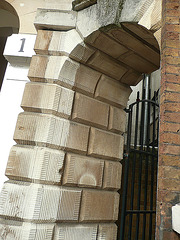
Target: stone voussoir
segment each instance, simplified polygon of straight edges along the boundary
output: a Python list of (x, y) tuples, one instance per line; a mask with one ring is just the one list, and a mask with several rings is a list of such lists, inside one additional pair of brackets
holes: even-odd
[(132, 91), (130, 87), (115, 80), (104, 75), (103, 74), (100, 80), (97, 85), (97, 87), (95, 93), (95, 98), (108, 103), (114, 106), (121, 108), (125, 108), (129, 99), (129, 95), (130, 95)]

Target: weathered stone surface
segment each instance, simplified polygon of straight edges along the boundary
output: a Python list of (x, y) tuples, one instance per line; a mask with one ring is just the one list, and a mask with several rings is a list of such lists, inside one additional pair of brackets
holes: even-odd
[(106, 26), (115, 22), (119, 12), (119, 1), (115, 0), (108, 1), (106, 0), (100, 0), (102, 1), (97, 1), (97, 4), (91, 6), (78, 12), (77, 21), (77, 29), (79, 30), (83, 37), (86, 37), (90, 35), (93, 31), (95, 31), (101, 27)]
[(44, 240), (44, 239), (48, 240), (52, 240), (53, 235), (54, 227), (55, 224), (38, 224), (30, 223), (15, 221), (9, 221), (4, 219), (0, 219), (0, 238), (3, 239), (12, 240), (16, 239), (21, 240)]
[(102, 187), (102, 182), (104, 165), (104, 161), (99, 159), (96, 159), (79, 155), (73, 154), (68, 153), (66, 156), (66, 162), (64, 171), (63, 176), (63, 185), (68, 185), (75, 186), (77, 185), (81, 187), (83, 186), (86, 187), (98, 187), (98, 188)]
[(60, 116), (60, 117), (69, 118), (71, 114), (72, 107), (74, 95), (74, 91), (59, 86), (55, 84), (31, 83), (27, 83), (25, 87), (24, 93), (22, 101), (21, 106), (25, 111), (30, 111), (37, 112), (48, 113)]
[(108, 159), (119, 160), (123, 158), (123, 152), (124, 138), (123, 136), (108, 132), (93, 128), (91, 128), (90, 133), (90, 137), (88, 150), (88, 154), (92, 156), (105, 158)]
[(109, 105), (106, 104), (96, 100), (92, 98), (87, 97), (84, 95), (77, 93), (75, 95), (73, 111), (72, 116), (73, 121), (74, 121), (90, 125), (106, 129), (108, 124), (109, 110)]
[(180, 203), (172, 207), (172, 226), (173, 230), (180, 234)]
[(116, 221), (118, 217), (119, 198), (119, 194), (116, 192), (112, 192), (92, 190), (83, 190), (82, 197), (81, 207), (80, 216), (80, 221), (83, 222), (92, 222), (111, 221)]
[(60, 224), (62, 225), (58, 225), (55, 227), (54, 238), (52, 239), (57, 240), (69, 240), (73, 238), (73, 240), (96, 240), (97, 234), (97, 228), (98, 226), (94, 224), (89, 225), (87, 224), (77, 224), (72, 225), (66, 224), (67, 225)]
[(64, 55), (68, 56), (71, 52), (77, 45), (83, 41), (80, 36), (74, 28), (73, 30), (67, 31), (66, 32), (62, 31), (55, 31), (39, 30), (37, 36), (34, 48), (36, 54), (49, 55)]
[(80, 203), (81, 194), (81, 190), (75, 190), (65, 189), (61, 187), (45, 185), (33, 184), (22, 182), (9, 181), (5, 183), (0, 196), (0, 216), (6, 217), (10, 217), (13, 219), (19, 219), (27, 220), (35, 222), (46, 222), (67, 221), (77, 221), (78, 219)]
[(126, 122), (127, 118), (126, 113), (123, 109), (115, 108), (117, 107), (110, 106), (110, 111), (109, 124), (108, 129), (113, 132), (118, 133), (123, 133), (125, 132)]
[(10, 152), (8, 161), (6, 169), (6, 176), (11, 179), (29, 181), (38, 183), (59, 184), (61, 183), (62, 170), (63, 166), (65, 153), (62, 151), (53, 150), (48, 148), (44, 148), (29, 146), (16, 145), (12, 147)]
[(99, 99), (100, 100), (111, 104), (121, 108), (125, 108), (127, 106), (127, 102), (129, 98), (130, 92), (131, 94), (131, 89), (130, 87), (112, 79), (104, 75), (103, 75), (100, 80), (97, 86), (97, 88), (95, 94), (95, 98)]
[(121, 186), (121, 181), (122, 167), (121, 163), (117, 162), (109, 161), (105, 161), (104, 171), (103, 184), (103, 188), (107, 190), (119, 190)]
[(51, 147), (59, 149), (66, 149), (66, 150), (70, 149), (76, 152), (82, 152), (82, 153), (87, 151), (87, 146), (89, 130), (89, 127), (79, 124), (71, 122), (67, 120), (56, 117), (51, 115), (46, 114), (32, 113), (28, 113), (27, 112), (19, 114), (14, 135), (14, 139), (18, 144), (22, 144), (29, 145), (27, 144), (35, 145), (43, 147)]
[(36, 29), (44, 29), (61, 30), (69, 30), (75, 28), (76, 24), (76, 12), (70, 11), (52, 10), (42, 9), (38, 9), (36, 15), (35, 21), (34, 22)]
[(114, 224), (100, 224), (98, 230), (98, 236), (97, 240), (116, 240), (117, 238), (117, 226)]
[(125, 0), (122, 8), (121, 11), (120, 19), (119, 20), (123, 22), (123, 21), (128, 22), (138, 22), (140, 19), (148, 9), (149, 8), (151, 4), (154, 0), (148, 0), (150, 1), (144, 0), (137, 0), (134, 2), (133, 2), (130, 0)]

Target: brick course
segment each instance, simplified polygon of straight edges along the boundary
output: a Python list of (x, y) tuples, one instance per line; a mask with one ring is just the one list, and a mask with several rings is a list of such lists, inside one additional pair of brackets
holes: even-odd
[(163, 0), (162, 3), (162, 21), (161, 44), (162, 49), (161, 56), (161, 80), (160, 103), (160, 133), (159, 144), (158, 183), (157, 206), (156, 240), (169, 239), (175, 240), (179, 239), (179, 235), (172, 230), (171, 221), (171, 207), (180, 202), (180, 180), (179, 175), (180, 163), (179, 161), (180, 155), (180, 92), (179, 62), (180, 45), (179, 36), (180, 38), (179, 11), (179, 1)]

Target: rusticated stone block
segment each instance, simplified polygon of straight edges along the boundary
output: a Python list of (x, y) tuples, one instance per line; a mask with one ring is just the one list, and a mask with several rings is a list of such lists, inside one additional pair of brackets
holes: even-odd
[(62, 31), (55, 31), (39, 30), (37, 36), (34, 48), (36, 54), (49, 55), (66, 55), (70, 54), (72, 50), (76, 47), (76, 45), (82, 42), (82, 40), (80, 36), (74, 28), (73, 30), (67, 31), (66, 32)]
[(83, 63), (85, 64), (96, 51), (94, 48), (87, 46), (83, 41), (82, 43), (77, 45), (73, 50), (69, 56), (74, 60), (78, 62)]
[(54, 240), (69, 240), (73, 238), (73, 240), (96, 240), (97, 234), (97, 228), (98, 226), (94, 224), (89, 225), (87, 224), (76, 224), (72, 225), (68, 224), (65, 225), (63, 224), (59, 225), (56, 225), (54, 235)]
[(34, 22), (36, 29), (43, 29), (48, 28), (46, 29), (61, 30), (69, 30), (75, 28), (76, 24), (76, 12), (70, 11), (51, 10), (47, 9), (37, 9), (36, 17)]
[(128, 52), (128, 49), (122, 45), (115, 41), (107, 35), (101, 31), (96, 31), (85, 39), (85, 42), (105, 53), (115, 59), (117, 59), (122, 55), (127, 52)]
[(117, 238), (117, 226), (114, 224), (100, 224), (98, 228), (98, 236), (97, 240), (116, 240)]
[(115, 61), (111, 58), (100, 51), (97, 51), (93, 56), (88, 62), (88, 65), (93, 68), (111, 77), (117, 79), (115, 80), (120, 80), (121, 78), (128, 70), (127, 66), (121, 63), (121, 64)]
[(3, 239), (12, 240), (16, 239), (21, 240), (33, 240), (31, 239), (38, 240), (44, 240), (44, 239), (48, 240), (52, 240), (54, 229), (54, 224), (38, 224), (30, 223), (15, 221), (6, 220), (2, 219), (2, 221), (0, 218), (0, 238)]
[(103, 184), (103, 188), (108, 190), (116, 190), (120, 189), (121, 185), (121, 179), (122, 167), (121, 163), (117, 162), (109, 161), (105, 161), (104, 173)]
[(84, 65), (78, 63), (64, 56), (41, 56), (37, 55), (32, 57), (32, 59), (28, 75), (29, 79), (34, 82), (42, 82), (55, 83), (71, 89), (76, 90), (90, 96), (93, 96), (98, 81), (101, 75), (102, 74)]
[[(32, 56), (31, 61), (31, 62), (28, 74), (29, 79), (33, 81), (38, 81), (42, 82), (44, 81), (43, 79), (45, 78), (45, 74), (48, 62), (49, 62), (49, 58), (46, 56)], [(37, 80), (34, 80), (35, 79)]]
[(85, 94), (92, 97), (94, 94), (97, 83), (101, 75), (102, 74), (82, 64), (79, 64), (75, 62), (72, 62), (77, 65), (77, 69), (75, 73), (74, 74), (75, 78), (74, 83), (74, 89), (77, 91)]
[(25, 111), (30, 111), (37, 112), (48, 113), (60, 116), (62, 117), (69, 118), (71, 114), (72, 107), (74, 95), (74, 91), (59, 86), (55, 84), (31, 83), (27, 83), (25, 87), (24, 93), (22, 101), (21, 106)]
[(123, 136), (108, 132), (93, 128), (91, 128), (90, 133), (90, 137), (88, 150), (88, 154), (92, 156), (99, 157), (101, 157), (107, 159), (119, 160), (123, 158), (123, 154), (124, 138)]
[(110, 111), (109, 124), (108, 129), (113, 132), (118, 133), (123, 133), (125, 132), (126, 122), (127, 118), (126, 113), (123, 109), (115, 108), (117, 107), (110, 106)]
[(83, 190), (81, 203), (80, 220), (82, 222), (91, 222), (112, 221), (116, 221), (118, 217), (119, 198), (119, 194), (116, 192), (101, 191), (93, 190)]
[(10, 153), (6, 169), (6, 175), (11, 179), (20, 180), (24, 180), (33, 182), (37, 182), (52, 184), (60, 184), (65, 153), (59, 150), (53, 150), (48, 148), (44, 148), (29, 146), (16, 145), (12, 147)]
[(125, 84), (129, 86), (135, 86), (143, 79), (143, 75), (140, 73), (139, 73), (132, 69), (131, 69), (124, 75), (123, 76), (120, 81), (123, 84)]
[(81, 194), (81, 190), (74, 190), (66, 189), (61, 187), (46, 185), (33, 184), (22, 182), (9, 181), (5, 183), (0, 196), (0, 216), (7, 217), (17, 220), (21, 219), (36, 222), (45, 222), (68, 221), (77, 221), (78, 219), (80, 203)]
[(87, 187), (99, 187), (99, 189), (102, 185), (102, 182), (104, 165), (104, 161), (102, 160), (92, 158), (68, 153), (66, 157), (66, 162), (64, 171), (63, 176), (63, 184), (66, 185), (70, 185), (74, 186), (75, 185)]
[(109, 110), (109, 105), (85, 96), (81, 94), (77, 93), (76, 93), (74, 101), (74, 104), (72, 116), (73, 121), (74, 121), (90, 125), (106, 129), (108, 124)]
[(28, 144), (44, 147), (51, 147), (59, 149), (66, 149), (66, 150), (70, 149), (76, 152), (82, 152), (82, 153), (87, 151), (87, 146), (89, 131), (89, 127), (79, 124), (60, 118), (56, 117), (52, 115), (36, 113), (29, 113), (26, 112), (19, 114), (14, 135), (14, 140), (19, 144), (29, 145)]
[(31, 81), (40, 82), (57, 83), (58, 85), (59, 76), (61, 69), (68, 58), (64, 56), (46, 56), (36, 55), (32, 57), (30, 66), (28, 74), (28, 77)]
[(100, 80), (97, 86), (97, 88), (95, 94), (95, 98), (96, 98), (102, 101), (109, 103), (113, 105), (121, 108), (125, 108), (127, 106), (127, 102), (129, 98), (130, 92), (131, 94), (131, 89), (130, 87), (112, 79), (104, 75), (103, 75)]

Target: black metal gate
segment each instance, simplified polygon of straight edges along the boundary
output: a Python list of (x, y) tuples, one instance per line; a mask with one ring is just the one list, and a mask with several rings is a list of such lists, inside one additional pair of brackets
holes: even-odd
[(156, 205), (157, 167), (157, 163), (158, 153), (157, 149), (158, 139), (158, 118), (159, 106), (157, 102), (157, 93), (153, 92), (155, 97), (151, 98), (151, 90), (147, 91), (144, 87), (142, 95), (142, 100), (139, 99), (139, 91), (137, 94), (137, 100), (132, 104), (129, 107), (126, 111), (128, 114), (128, 126), (126, 152), (122, 163), (123, 167), (123, 171), (121, 193), (120, 214), (118, 234), (118, 240), (150, 240), (155, 239), (155, 227)]

